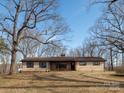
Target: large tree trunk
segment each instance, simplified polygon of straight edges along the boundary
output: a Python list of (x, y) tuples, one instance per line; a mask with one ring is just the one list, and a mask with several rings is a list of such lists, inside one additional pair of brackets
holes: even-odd
[(111, 65), (110, 69), (112, 72), (114, 68), (113, 65), (113, 55), (112, 51), (113, 53), (112, 48), (110, 48), (110, 65)]
[(124, 51), (122, 51), (122, 64), (120, 65), (124, 65)]
[(14, 45), (12, 51), (11, 63), (10, 68), (10, 73), (8, 74), (12, 74), (11, 75), (16, 73), (16, 54), (17, 50), (16, 49), (16, 45)]

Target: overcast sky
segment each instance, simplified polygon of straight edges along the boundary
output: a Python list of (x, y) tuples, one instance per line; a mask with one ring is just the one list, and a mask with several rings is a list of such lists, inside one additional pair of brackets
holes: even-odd
[(59, 0), (60, 5), (59, 9), (59, 13), (63, 16), (66, 22), (69, 26), (71, 29), (71, 33), (68, 34), (71, 34), (72, 38), (71, 36), (71, 40), (70, 42), (66, 42), (66, 45), (70, 48), (74, 48), (80, 45), (81, 45), (82, 42), (85, 42), (86, 39), (89, 35), (88, 29), (92, 26), (93, 26), (93, 25), (100, 16), (102, 12), (101, 13), (102, 7), (99, 6), (101, 5), (95, 5), (89, 8), (88, 9), (89, 0)]

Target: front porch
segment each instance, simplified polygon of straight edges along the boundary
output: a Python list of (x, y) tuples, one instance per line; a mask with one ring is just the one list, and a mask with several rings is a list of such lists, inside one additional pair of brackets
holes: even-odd
[(75, 71), (75, 62), (49, 62), (50, 64), (50, 71)]

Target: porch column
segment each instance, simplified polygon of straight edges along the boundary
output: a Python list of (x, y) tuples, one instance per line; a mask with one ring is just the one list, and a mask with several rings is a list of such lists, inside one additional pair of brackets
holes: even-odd
[(49, 72), (50, 70), (50, 63), (48, 62), (46, 62), (46, 71)]

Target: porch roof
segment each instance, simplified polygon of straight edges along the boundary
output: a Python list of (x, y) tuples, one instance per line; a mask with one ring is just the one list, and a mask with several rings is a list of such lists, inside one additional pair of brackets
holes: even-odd
[(22, 59), (21, 62), (82, 62), (80, 61), (85, 62), (106, 62), (104, 61), (106, 60), (101, 57), (27, 57), (29, 58)]

